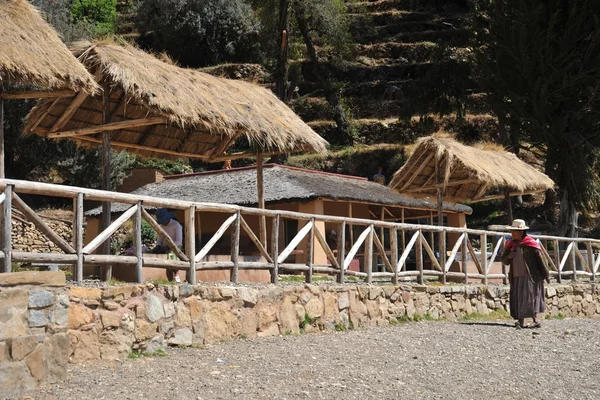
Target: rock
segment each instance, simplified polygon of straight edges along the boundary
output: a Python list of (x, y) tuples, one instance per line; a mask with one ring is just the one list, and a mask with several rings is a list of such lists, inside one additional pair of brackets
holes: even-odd
[(119, 306), (116, 302), (110, 301), (104, 301), (103, 304), (105, 309), (109, 311), (113, 311), (118, 309), (119, 307)]
[(256, 289), (252, 288), (244, 287), (242, 287), (237, 289), (238, 293), (238, 297), (244, 302), (246, 306), (253, 306), (257, 304), (258, 300), (258, 292)]
[(7, 343), (5, 342), (0, 342), (0, 363), (7, 361), (10, 359)]
[(46, 374), (44, 344), (38, 344), (36, 348), (26, 357), (26, 364), (30, 371), (33, 378), (39, 383), (44, 382), (46, 378)]
[(138, 318), (135, 322), (135, 329), (134, 331), (135, 337), (138, 341), (142, 341), (150, 339), (156, 336), (157, 330), (158, 332), (158, 327), (157, 323), (150, 323), (146, 321)]
[(5, 364), (0, 371), (0, 393), (5, 394), (30, 390), (36, 388), (37, 382), (32, 377), (28, 367), (24, 362), (10, 362)]
[(278, 324), (274, 323), (268, 327), (264, 330), (258, 333), (257, 336), (260, 337), (276, 336), (279, 335), (279, 329)]
[(182, 303), (178, 302), (175, 306), (175, 321), (178, 326), (183, 327), (191, 327), (192, 318), (191, 317), (191, 313), (189, 309)]
[(339, 311), (337, 301), (337, 296), (333, 293), (324, 293), (323, 298), (324, 309), (323, 316), (323, 320), (336, 323), (340, 321)]
[(94, 322), (93, 314), (91, 310), (85, 306), (80, 304), (74, 304), (69, 307), (68, 324), (69, 329), (77, 329), (82, 326)]
[(205, 343), (213, 343), (230, 339), (238, 336), (241, 329), (241, 325), (239, 321), (233, 313), (227, 303), (219, 302), (213, 304), (205, 310), (203, 319), (204, 321), (204, 339)]
[(71, 345), (70, 349), (72, 353), (71, 362), (76, 363), (80, 363), (88, 361), (100, 359), (101, 354), (100, 351), (100, 346), (98, 334), (95, 328), (88, 331), (80, 331), (70, 330), (69, 334), (71, 337)]
[(149, 322), (154, 322), (160, 319), (165, 317), (163, 305), (161, 299), (154, 295), (148, 295), (146, 303), (146, 311)]
[(281, 306), (279, 314), (279, 319), (281, 326), (281, 332), (285, 334), (300, 334), (299, 321), (297, 317), (296, 309), (289, 298), (286, 297)]
[(129, 286), (110, 286), (102, 289), (102, 299), (113, 299), (116, 301), (126, 300), (130, 298), (134, 295), (140, 295), (143, 291), (143, 285), (133, 285)]
[(258, 324), (258, 318), (254, 310), (248, 308), (243, 310), (241, 317), (241, 336), (245, 338), (252, 338), (257, 336)]
[(16, 272), (0, 274), (0, 286), (14, 286), (25, 285), (66, 286), (66, 274), (62, 271), (26, 271), (24, 272)]
[(29, 327), (43, 327), (51, 323), (52, 319), (52, 314), (46, 310), (41, 309), (41, 310), (36, 309), (32, 309), (29, 313)]
[(312, 298), (305, 306), (306, 313), (310, 319), (315, 319), (321, 317), (323, 314), (323, 303), (317, 298)]
[(226, 299), (230, 299), (234, 297), (235, 293), (235, 289), (230, 287), (224, 287), (220, 288), (220, 294), (222, 298)]
[(39, 337), (36, 335), (28, 335), (30, 336), (25, 336), (13, 338), (10, 342), (10, 355), (13, 361), (17, 361), (21, 360), (35, 349), (38, 345), (39, 341)]
[(70, 292), (70, 296), (76, 298), (83, 300), (90, 300), (100, 302), (102, 295), (102, 289), (97, 288), (75, 287), (71, 287)]
[(125, 359), (131, 351), (135, 339), (132, 333), (119, 329), (115, 330), (109, 331), (103, 331), (100, 335), (99, 339), (100, 345), (100, 354), (102, 359), (116, 361)]
[(70, 341), (69, 334), (65, 333), (61, 333), (46, 337), (44, 342), (45, 354), (45, 360), (46, 382), (51, 384), (65, 380), (67, 375), (67, 366), (69, 359), (69, 349)]
[(344, 292), (340, 294), (338, 298), (338, 303), (339, 309), (340, 311), (349, 308), (350, 304), (348, 292)]
[(173, 302), (169, 302), (165, 304), (164, 305), (164, 314), (166, 318), (170, 318), (175, 315), (175, 307)]
[(190, 309), (190, 314), (191, 318), (193, 321), (202, 319), (204, 311), (204, 307), (203, 303), (196, 298), (194, 297), (190, 297), (185, 300), (185, 304), (186, 303), (189, 305)]
[(546, 296), (547, 298), (551, 298), (557, 295), (557, 292), (555, 288), (550, 286), (547, 286), (546, 289)]
[(185, 346), (192, 346), (192, 340), (193, 332), (188, 328), (181, 328), (176, 330), (172, 338), (169, 339), (168, 342), (170, 345)]
[(160, 351), (166, 351), (166, 347), (167, 347), (165, 339), (161, 336), (157, 336), (153, 338), (147, 343), (145, 351), (150, 354), (154, 354)]
[(259, 332), (265, 331), (266, 329), (270, 327), (272, 323), (276, 322), (278, 318), (278, 310), (276, 306), (271, 303), (262, 301), (256, 305), (255, 310), (258, 320), (258, 328)]
[(30, 292), (29, 297), (28, 308), (44, 308), (49, 306), (53, 304), (54, 300), (54, 295), (50, 292), (45, 290), (36, 291)]
[(128, 313), (123, 313), (121, 316), (120, 328), (125, 330), (129, 332), (134, 332), (135, 328), (135, 321), (133, 316)]
[(167, 335), (174, 329), (175, 325), (174, 321), (170, 320), (165, 320), (161, 322), (159, 326), (159, 331), (165, 335)]
[(121, 318), (116, 314), (109, 311), (101, 310), (100, 313), (100, 317), (102, 324), (105, 329), (109, 329), (116, 328), (120, 327), (121, 323)]
[(193, 285), (191, 285), (188, 283), (183, 283), (179, 288), (179, 293), (180, 297), (187, 297), (192, 295), (193, 293)]
[[(28, 330), (27, 314), (28, 298), (27, 291), (23, 289), (11, 288), (0, 290), (0, 340), (4, 340), (10, 338), (26, 334)], [(6, 273), (1, 275), (8, 275)]]
[(371, 287), (369, 291), (369, 295), (368, 296), (369, 300), (374, 300), (383, 293), (383, 289), (380, 287)]

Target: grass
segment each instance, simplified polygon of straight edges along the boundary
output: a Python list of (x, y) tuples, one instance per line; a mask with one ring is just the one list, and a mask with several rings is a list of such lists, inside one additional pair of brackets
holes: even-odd
[(171, 281), (165, 278), (159, 278), (154, 280), (153, 280), (150, 282), (156, 286), (161, 285), (175, 285), (179, 284), (175, 281)]
[(308, 314), (306, 312), (303, 321), (301, 321), (299, 327), (301, 331), (302, 333), (307, 325), (308, 326), (315, 324), (313, 323), (319, 318), (310, 318)]
[(467, 321), (478, 321), (503, 320), (508, 320), (512, 319), (507, 311), (503, 309), (497, 309), (488, 314), (475, 313), (467, 314), (459, 319), (458, 321), (464, 322)]
[[(304, 276), (300, 275), (290, 275), (286, 276), (280, 276), (280, 282), (295, 283), (303, 283), (307, 280)], [(323, 276), (313, 276), (312, 281), (314, 282), (329, 281), (333, 281), (333, 277)]]
[(343, 332), (347, 331), (347, 329), (345, 325), (341, 323), (338, 323), (334, 325), (334, 328), (336, 332)]
[(166, 351), (162, 349), (159, 349), (154, 352), (151, 353), (143, 351), (137, 350), (133, 350), (128, 356), (129, 359), (138, 359), (144, 357), (160, 357), (167, 356), (167, 355)]
[(564, 314), (560, 313), (559, 313), (556, 315), (546, 314), (545, 317), (546, 320), (563, 320), (567, 317)]
[(115, 278), (112, 278), (106, 282), (110, 285), (118, 285), (125, 284), (125, 282)]

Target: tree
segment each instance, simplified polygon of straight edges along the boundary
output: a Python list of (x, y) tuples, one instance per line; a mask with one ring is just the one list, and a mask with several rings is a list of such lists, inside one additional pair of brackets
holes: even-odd
[(139, 41), (142, 46), (159, 52), (164, 51), (184, 67), (200, 67), (227, 62), (254, 62), (261, 61), (262, 55), (258, 42), (260, 24), (251, 6), (243, 0), (138, 0), (136, 24), (141, 36)]
[(74, 23), (83, 22), (92, 26), (96, 36), (104, 36), (115, 33), (117, 12), (116, 11), (117, 0), (74, 0), (71, 6), (71, 11)]
[(545, 150), (547, 172), (559, 186), (560, 206), (559, 231), (561, 235), (575, 236), (577, 232), (577, 211), (584, 209), (596, 209), (600, 204), (598, 167), (600, 152), (600, 60), (600, 2), (593, 0), (551, 0), (544, 2), (529, 0), (505, 0), (493, 2), (484, 15), (487, 24), (483, 37), (483, 46), (479, 58), (483, 86), (489, 91), (491, 102), (506, 132), (505, 139), (517, 149), (520, 143), (527, 141)]

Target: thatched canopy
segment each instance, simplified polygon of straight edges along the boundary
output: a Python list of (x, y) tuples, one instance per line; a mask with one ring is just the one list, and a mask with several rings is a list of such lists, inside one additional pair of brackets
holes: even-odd
[[(266, 164), (264, 168), (264, 180), (265, 202), (271, 204), (297, 202), (305, 202), (317, 199), (366, 203), (375, 207), (377, 214), (382, 206), (406, 208), (406, 218), (427, 215), (436, 209), (436, 205), (423, 199), (417, 199), (399, 194), (385, 186), (363, 178), (327, 173), (271, 164)], [(222, 170), (167, 177), (165, 181), (149, 184), (137, 189), (132, 193), (141, 195), (198, 202), (220, 203), (253, 206), (257, 204), (256, 172), (254, 167), (248, 167), (228, 170)], [(472, 208), (460, 204), (444, 203), (444, 211), (452, 213), (472, 213)], [(114, 204), (113, 212), (124, 212), (130, 205)], [(100, 207), (85, 213), (91, 216), (99, 215), (102, 211)], [(386, 213), (386, 218), (391, 217)], [(390, 208), (391, 213), (395, 209)]]
[(78, 62), (74, 56), (62, 42), (52, 27), (44, 21), (39, 12), (25, 0), (0, 0), (0, 85), (14, 84), (31, 85), (50, 90), (68, 90), (76, 92), (83, 91), (89, 93), (95, 92), (98, 88), (95, 81), (82, 64)]
[(161, 60), (130, 45), (103, 42), (94, 44), (80, 43), (75, 46), (74, 52), (110, 95), (110, 103), (106, 109), (110, 115), (110, 124), (103, 126), (103, 100), (99, 97), (78, 97), (56, 101), (44, 100), (30, 114), (24, 131), (54, 138), (68, 137), (84, 145), (97, 144), (101, 141), (99, 134), (104, 130), (111, 130), (111, 146), (147, 156), (155, 156), (164, 158), (195, 157), (211, 160), (232, 159), (238, 155), (226, 155), (227, 151), (238, 138), (246, 136), (249, 142), (266, 153), (280, 153), (307, 150), (319, 152), (325, 151), (327, 143), (271, 92), (254, 84), (215, 77), (205, 73), (183, 68)]
[[(507, 191), (510, 195), (527, 194), (544, 191), (553, 187), (554, 183), (549, 177), (518, 158), (514, 154), (498, 149), (494, 150), (463, 145), (448, 137), (432, 136), (418, 140), (413, 154), (402, 168), (395, 173), (389, 185), (394, 190), (415, 196), (436, 196), (438, 186), (442, 187), (444, 199), (450, 201), (475, 202), (505, 197)], [(439, 183), (436, 172), (436, 163), (439, 170)]]

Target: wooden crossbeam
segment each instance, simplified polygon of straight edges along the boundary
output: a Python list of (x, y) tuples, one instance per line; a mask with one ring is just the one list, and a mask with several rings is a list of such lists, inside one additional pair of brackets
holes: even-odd
[(315, 236), (325, 252), (327, 257), (331, 263), (332, 266), (338, 269), (340, 268), (337, 260), (331, 249), (320, 231), (316, 226), (314, 230)]
[(13, 203), (16, 208), (23, 213), (25, 217), (35, 225), (38, 230), (39, 230), (63, 251), (68, 254), (72, 254), (75, 253), (75, 249), (65, 240), (55, 232), (14, 192), (12, 196)]
[(478, 259), (476, 256), (475, 252), (471, 243), (469, 242), (471, 241), (467, 241), (467, 248), (479, 272), (479, 273), (483, 274), (484, 272)]
[(197, 254), (195, 258), (195, 262), (200, 262), (210, 251), (221, 237), (222, 237), (225, 232), (237, 218), (237, 213), (229, 217), (221, 226), (213, 236), (206, 244)]
[(189, 259), (177, 245), (170, 236), (171, 235), (167, 234), (160, 224), (159, 224), (143, 207), (141, 211), (143, 220), (145, 220), (156, 232), (163, 240), (167, 245), (176, 255), (180, 260), (185, 261), (189, 261)]
[(552, 267), (554, 271), (558, 271), (558, 270), (554, 262), (550, 256), (547, 250), (543, 244), (541, 246), (542, 255), (543, 254), (549, 262), (550, 266)]
[(467, 233), (463, 233), (457, 240), (453, 248), (449, 258), (447, 259), (446, 264), (444, 267), (446, 272), (448, 272), (450, 268), (450, 267), (454, 261), (458, 251), (459, 247), (461, 246), (466, 234)]
[[(146, 118), (122, 121), (99, 125), (91, 127), (59, 132), (50, 133), (46, 136), (50, 138), (58, 138), (75, 137), (96, 134), (102, 132), (134, 128), (153, 125), (166, 124), (168, 120), (163, 117), (149, 117), (151, 118)], [(53, 132), (51, 128), (51, 132)]]
[(488, 265), (488, 274), (491, 269), (492, 265), (498, 253), (503, 241), (503, 239), (504, 238), (500, 237), (497, 242), (489, 262)]
[(436, 267), (437, 270), (441, 272), (442, 270), (441, 266), (436, 258), (434, 253), (429, 244), (426, 240), (424, 236), (421, 231), (421, 242), (423, 246), (424, 250), (425, 249), (429, 256), (433, 266)]
[(137, 209), (137, 205), (134, 205), (126, 211), (117, 219), (113, 222), (103, 231), (97, 236), (86, 246), (81, 250), (85, 254), (90, 254), (94, 251), (107, 240), (109, 239), (111, 235), (115, 232), (129, 219), (135, 214)]
[(288, 245), (280, 254), (277, 260), (279, 263), (283, 263), (291, 253), (311, 230), (312, 228), (312, 221), (308, 221), (306, 225), (300, 230)]
[(421, 233), (422, 232), (418, 231), (413, 234), (413, 235), (408, 243), (407, 243), (405, 248), (400, 258), (397, 263), (397, 269), (403, 268), (402, 267), (406, 261), (409, 255), (409, 254), (418, 238)]
[(399, 190), (405, 190), (414, 180), (418, 175), (427, 165), (427, 164), (431, 159), (434, 155), (431, 152), (426, 158), (417, 169), (410, 177), (406, 182)]
[(453, 186), (462, 186), (462, 185), (471, 183), (475, 183), (478, 181), (471, 179), (465, 179), (463, 180), (451, 181), (446, 185), (443, 184), (443, 183), (426, 186), (424, 186), (407, 190), (405, 191), (410, 192), (418, 192), (430, 190), (444, 187), (445, 185), (446, 187)]
[(344, 270), (347, 270), (351, 262), (358, 251), (360, 247), (363, 243), (372, 230), (372, 226), (369, 226), (363, 231), (354, 244), (347, 255), (343, 265)]
[(568, 259), (568, 257), (574, 245), (574, 242), (571, 242), (568, 246), (565, 252), (561, 261), (560, 260), (559, 268), (559, 272), (563, 272), (562, 271)]
[(592, 271), (587, 261), (583, 256), (577, 245), (574, 246), (575, 253), (577, 257), (586, 270), (591, 273)]
[(266, 250), (263, 245), (247, 223), (244, 218), (240, 216), (240, 221), (242, 228), (248, 235), (257, 248), (261, 254), (269, 263), (273, 263), (273, 259), (271, 256)]
[(32, 126), (30, 129), (31, 132), (35, 132), (40, 123), (49, 115), (52, 110), (58, 103), (62, 98), (58, 97), (60, 98), (57, 98), (53, 101), (36, 121)]
[(380, 240), (376, 234), (373, 234), (373, 242), (375, 245), (382, 258), (382, 260), (387, 269), (391, 272), (395, 272), (392, 266), (385, 253), (385, 250), (383, 245)]
[(6, 197), (7, 196), (3, 193), (0, 193), (0, 205), (5, 201)]
[(88, 96), (86, 93), (82, 92), (76, 96), (67, 108), (53, 125), (49, 132), (56, 132), (63, 128), (68, 122), (72, 117), (79, 107), (85, 100)]
[(14, 92), (10, 91), (7, 91), (0, 93), (0, 98), (5, 99), (31, 99), (52, 98), (73, 97), (76, 93), (69, 90), (43, 91), (39, 91), (31, 90), (29, 91), (18, 91)]

